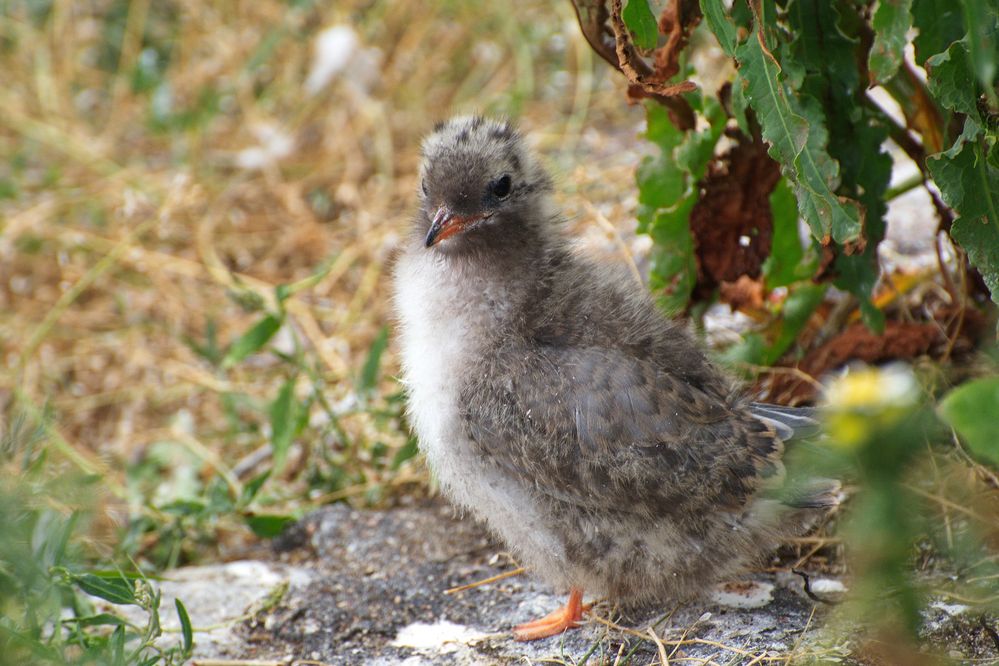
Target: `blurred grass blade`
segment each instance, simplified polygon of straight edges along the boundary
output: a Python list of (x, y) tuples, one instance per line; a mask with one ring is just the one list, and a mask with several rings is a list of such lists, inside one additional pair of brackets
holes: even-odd
[(376, 387), (378, 380), (381, 358), (388, 344), (388, 328), (383, 326), (373, 342), (367, 356), (360, 375), (359, 388), (361, 392), (370, 392)]
[(250, 355), (261, 349), (277, 333), (283, 322), (283, 318), (269, 313), (235, 341), (231, 346), (223, 359), (222, 366), (226, 368), (230, 368)]
[(295, 433), (297, 423), (296, 412), (297, 403), (295, 401), (294, 391), (296, 378), (292, 377), (283, 384), (276, 399), (272, 403), (270, 409), (271, 440), (275, 469), (280, 469), (284, 462), (289, 447)]
[(310, 289), (321, 281), (330, 273), (333, 268), (344, 256), (351, 257), (355, 252), (345, 251), (336, 253), (325, 260), (307, 277), (287, 285), (279, 285), (276, 289), (279, 302), (303, 290)]
[(951, 391), (940, 403), (937, 410), (942, 419), (955, 429), (975, 455), (999, 467), (999, 377), (990, 377), (969, 382)]
[(273, 514), (255, 514), (245, 516), (245, 521), (256, 536), (263, 538), (274, 538), (280, 535), (288, 525), (295, 522), (296, 518), (293, 516)]
[(267, 470), (252, 479), (244, 485), (243, 492), (240, 502), (244, 506), (249, 504), (256, 496), (260, 489), (270, 477), (273, 470)]
[(175, 606), (181, 626), (183, 641), (183, 654), (185, 658), (190, 657), (193, 647), (193, 631), (189, 615), (184, 605), (180, 599), (175, 599)]
[(402, 448), (399, 449), (394, 456), (391, 463), (391, 469), (395, 471), (399, 469), (404, 462), (414, 457), (418, 452), (418, 440), (414, 437), (410, 437)]
[(125, 666), (125, 625), (119, 625), (114, 631), (111, 638), (110, 645), (112, 649), (112, 664), (115, 666)]

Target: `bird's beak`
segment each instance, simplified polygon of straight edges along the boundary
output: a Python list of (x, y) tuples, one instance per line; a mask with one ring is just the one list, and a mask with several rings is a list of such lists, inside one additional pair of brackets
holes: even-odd
[(488, 214), (475, 214), (467, 216), (457, 215), (446, 206), (442, 204), (436, 212), (425, 240), (425, 246), (429, 248), (439, 242), (462, 232), (488, 217)]

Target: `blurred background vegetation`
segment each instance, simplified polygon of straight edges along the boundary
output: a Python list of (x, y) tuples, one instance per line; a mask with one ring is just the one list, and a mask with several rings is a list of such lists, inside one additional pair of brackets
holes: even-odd
[[(837, 533), (838, 518), (789, 550), (792, 563), (845, 570), (844, 539), (857, 546), (856, 572), (873, 571), (867, 609), (893, 594), (902, 619), (885, 631), (918, 633), (918, 615), (932, 595), (949, 594), (994, 628), (997, 599), (997, 481), (987, 453), (996, 422), (981, 419), (999, 398), (985, 389), (953, 395), (938, 412), (964, 436), (969, 453), (933, 413), (937, 399), (965, 377), (995, 375), (997, 361), (978, 347), (994, 333), (995, 311), (971, 292), (957, 304), (950, 279), (963, 256), (944, 248), (941, 261), (950, 271), (905, 263), (883, 243), (885, 277), (859, 299), (807, 279), (820, 263), (798, 239), (793, 189), (777, 176), (770, 185), (775, 246), (765, 275), (699, 276), (693, 245), (673, 242), (694, 223), (685, 214), (658, 231), (649, 215), (698, 200), (716, 143), (731, 126), (721, 107), (699, 92), (714, 93), (734, 71), (721, 45), (702, 22), (679, 61), (675, 81), (691, 77), (700, 151), (679, 148), (683, 140), (657, 101), (628, 105), (628, 84), (586, 42), (571, 3), (374, 2), (4, 1), (0, 7), (0, 343), (3, 354), (0, 376), (0, 662), (180, 663), (190, 650), (190, 636), (167, 653), (154, 645), (161, 611), (186, 616), (183, 607), (159, 609), (153, 573), (183, 564), (247, 556), (311, 508), (339, 500), (382, 509), (422, 498), (433, 491), (405, 423), (388, 304), (390, 260), (413, 207), (420, 138), (435, 121), (457, 111), (516, 117), (557, 177), (559, 203), (588, 250), (631, 265), (662, 297), (675, 297), (676, 273), (686, 289), (669, 307), (686, 309), (724, 363), (756, 380), (760, 394), (787, 404), (817, 399), (817, 376), (850, 360), (906, 360), (917, 369), (903, 377), (855, 374), (852, 397), (830, 402), (832, 442), (800, 465), (825, 465), (870, 491), (858, 494), (856, 522)], [(649, 200), (649, 164), (665, 155), (677, 158), (675, 201)], [(146, 610), (146, 626), (135, 626), (95, 609), (85, 593)], [(886, 337), (863, 333), (862, 318), (876, 326), (886, 313)], [(885, 200), (914, 189), (904, 172)], [(876, 339), (895, 341), (890, 354), (869, 353)], [(636, 215), (653, 238), (634, 235)], [(739, 2), (736, 20), (751, 21), (751, 12)]]

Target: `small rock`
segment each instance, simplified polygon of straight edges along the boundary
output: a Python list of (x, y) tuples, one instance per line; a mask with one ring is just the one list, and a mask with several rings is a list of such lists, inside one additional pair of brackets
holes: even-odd
[(772, 601), (774, 586), (769, 583), (749, 581), (726, 583), (718, 587), (711, 595), (711, 599), (717, 604), (733, 608), (761, 608), (766, 606)]
[(390, 645), (398, 647), (405, 647), (422, 650), (431, 650), (441, 653), (447, 653), (456, 650), (459, 644), (468, 644), (486, 637), (487, 635), (476, 631), (466, 626), (452, 623), (446, 620), (441, 620), (433, 624), (416, 622), (401, 629)]

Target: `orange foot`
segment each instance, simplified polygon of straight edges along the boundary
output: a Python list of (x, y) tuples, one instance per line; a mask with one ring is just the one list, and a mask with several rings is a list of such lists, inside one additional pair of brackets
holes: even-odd
[(548, 637), (560, 634), (565, 631), (578, 625), (583, 613), (589, 606), (582, 606), (582, 590), (574, 588), (570, 592), (570, 596), (565, 606), (538, 620), (516, 626), (513, 631), (514, 638), (519, 641), (529, 641)]

